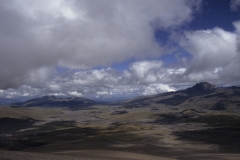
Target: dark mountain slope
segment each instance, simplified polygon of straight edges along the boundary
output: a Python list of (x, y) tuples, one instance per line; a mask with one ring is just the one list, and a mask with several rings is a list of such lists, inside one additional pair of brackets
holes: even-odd
[(69, 98), (60, 98), (53, 96), (45, 96), (43, 97), (42, 97), (26, 101), (26, 102), (19, 103), (15, 103), (10, 106), (15, 107), (50, 107), (86, 107), (91, 106), (99, 103), (96, 102), (88, 99), (82, 98), (73, 97)]
[(204, 94), (208, 94), (212, 92), (213, 92), (219, 88), (215, 85), (211, 84), (207, 82), (201, 82), (199, 83), (198, 83), (192, 87), (182, 91), (181, 92), (188, 94), (190, 96)]
[(122, 107), (125, 108), (132, 108), (145, 107), (149, 106), (151, 107), (155, 106), (157, 107), (162, 106), (162, 107), (185, 108), (206, 109), (215, 110), (236, 109), (240, 109), (240, 87), (236, 87), (220, 88), (212, 84), (205, 82), (201, 82), (185, 90), (160, 94), (151, 96), (141, 97), (122, 103)]

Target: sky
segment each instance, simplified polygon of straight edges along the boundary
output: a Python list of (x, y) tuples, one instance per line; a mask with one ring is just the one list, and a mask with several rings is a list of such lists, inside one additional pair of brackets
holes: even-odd
[(50, 0), (0, 0), (0, 98), (28, 99), (45, 95), (86, 97), (93, 99), (104, 100), (121, 99), (156, 94), (184, 89), (199, 82), (209, 82), (221, 86), (240, 85), (240, 0)]

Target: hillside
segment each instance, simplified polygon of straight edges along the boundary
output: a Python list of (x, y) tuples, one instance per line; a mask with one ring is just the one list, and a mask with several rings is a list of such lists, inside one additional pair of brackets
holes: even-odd
[(151, 96), (140, 97), (135, 99), (124, 102), (122, 105), (123, 108), (127, 108), (150, 107), (168, 107), (178, 109), (198, 109), (221, 110), (236, 110), (240, 109), (240, 87), (232, 87), (220, 88), (212, 84), (205, 82), (201, 82), (187, 89), (174, 92), (170, 92)]
[(86, 107), (91, 106), (99, 103), (85, 98), (73, 97), (65, 98), (61, 98), (54, 96), (46, 96), (38, 98), (29, 100), (24, 102), (18, 103), (14, 103), (10, 106), (15, 107), (71, 107)]

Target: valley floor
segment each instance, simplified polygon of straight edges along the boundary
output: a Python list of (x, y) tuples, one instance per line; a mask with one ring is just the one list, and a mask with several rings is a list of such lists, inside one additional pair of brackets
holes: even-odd
[(40, 108), (36, 107), (26, 108), (22, 108), (0, 107), (0, 160), (34, 160), (67, 159), (72, 160), (83, 159), (110, 160), (114, 159), (125, 160), (147, 159), (172, 160), (200, 160), (204, 159), (219, 160), (235, 160), (240, 159), (240, 112), (230, 111), (220, 111), (185, 109), (177, 109), (158, 105), (160, 106), (141, 108), (125, 108), (114, 106), (95, 106), (82, 110), (71, 110), (67, 108)]
[(127, 152), (116, 151), (104, 150), (82, 150), (80, 151), (72, 151), (55, 153), (49, 154), (39, 153), (19, 152), (0, 151), (0, 160), (50, 160), (117, 160), (115, 159), (122, 160), (140, 160), (138, 159), (145, 160), (173, 160), (169, 158), (164, 158), (156, 156), (147, 155), (135, 153)]

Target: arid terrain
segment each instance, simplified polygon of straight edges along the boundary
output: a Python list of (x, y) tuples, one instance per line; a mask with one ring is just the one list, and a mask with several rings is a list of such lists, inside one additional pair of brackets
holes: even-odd
[(235, 160), (240, 159), (240, 87), (218, 88), (209, 84), (199, 84), (184, 91), (173, 92), (150, 96), (142, 97), (120, 103), (110, 104), (94, 104), (87, 107), (72, 108), (68, 106), (64, 107), (20, 106), (6, 106), (0, 107), (0, 160), (10, 160), (17, 159), (21, 160), (64, 159), (119, 159), (123, 160), (148, 159), (158, 159), (195, 160), (206, 159)]

